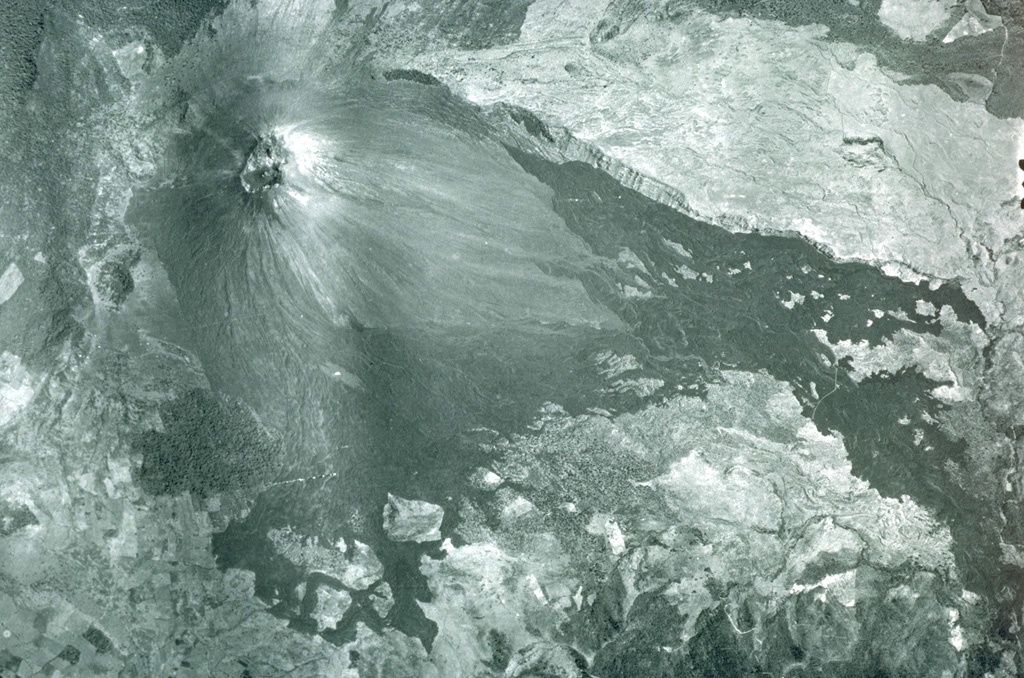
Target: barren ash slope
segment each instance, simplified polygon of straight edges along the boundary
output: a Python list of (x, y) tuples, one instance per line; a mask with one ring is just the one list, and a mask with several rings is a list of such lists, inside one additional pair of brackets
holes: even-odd
[(60, 0), (0, 7), (0, 153), (0, 642), (0, 675), (247, 676), (1018, 676), (1023, 670), (1022, 393), (1020, 156), (1024, 30), (1019, 6), (996, 1), (898, 0), (817, 3), (516, 1), (431, 3), (283, 0), (141, 5)]

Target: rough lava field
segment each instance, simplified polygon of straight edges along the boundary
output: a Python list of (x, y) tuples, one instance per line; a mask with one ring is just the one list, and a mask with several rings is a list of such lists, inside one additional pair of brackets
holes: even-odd
[(1024, 6), (1016, 0), (188, 0), (3, 0), (0, 16), (0, 677), (61, 676), (296, 678), (1024, 677)]

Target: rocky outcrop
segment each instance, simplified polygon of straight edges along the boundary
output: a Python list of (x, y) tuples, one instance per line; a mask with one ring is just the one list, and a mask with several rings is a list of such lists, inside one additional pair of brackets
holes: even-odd
[(387, 503), (383, 511), (383, 528), (389, 539), (399, 542), (422, 542), (439, 541), (441, 537), (440, 529), (445, 514), (442, 507), (422, 501), (406, 499), (389, 494)]

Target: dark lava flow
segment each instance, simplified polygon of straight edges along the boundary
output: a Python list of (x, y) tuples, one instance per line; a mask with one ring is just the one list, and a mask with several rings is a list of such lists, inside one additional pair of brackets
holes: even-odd
[[(387, 622), (428, 642), (434, 631), (414, 601), (429, 595), (417, 571), (421, 548), (386, 541), (378, 518), (387, 492), (443, 504), (450, 528), (470, 470), (482, 463), (479, 441), (522, 431), (546, 401), (577, 415), (595, 407), (622, 413), (683, 391), (697, 395), (725, 369), (764, 371), (789, 384), (820, 428), (843, 433), (856, 473), (887, 495), (909, 494), (952, 522), (968, 586), (985, 591), (982, 549), (970, 539), (972, 506), (942, 471), (942, 461), (963, 455), (962, 443), (946, 439), (929, 418), (943, 406), (929, 394), (936, 384), (911, 371), (857, 382), (810, 330), (823, 328), (831, 339), (879, 343), (899, 330), (938, 334), (938, 317), (917, 313), (917, 300), (951, 306), (960, 320), (983, 325), (983, 317), (954, 284), (932, 289), (890, 277), (867, 265), (838, 263), (802, 240), (726, 231), (691, 219), (620, 185), (606, 174), (580, 163), (555, 164), (498, 143), (476, 111), (439, 88), (398, 79), (316, 88), (302, 82), (239, 82), (231, 95), (189, 102), (200, 121), (178, 135), (156, 180), (138, 193), (128, 216), (153, 243), (177, 292), (189, 337), (213, 388), (229, 404), (213, 415), (141, 439), (139, 451), (163, 469), (176, 451), (224, 445), (253, 438), (217, 429), (256, 419), (272, 433), (279, 463), (246, 470), (237, 453), (223, 452), (233, 465), (228, 489), (247, 488), (257, 498), (252, 513), (214, 538), (220, 566), (255, 570), (259, 595), (285, 600), (276, 610), (286, 617), (299, 573), (269, 550), (267, 529), (287, 525), (329, 544), (341, 537), (369, 542), (383, 562), (398, 601)], [(612, 391), (594, 361), (605, 351), (636, 356), (645, 375), (665, 382), (653, 395)], [(325, 636), (339, 641), (351, 634), (351, 624)], [(792, 309), (782, 306), (792, 292), (806, 298)], [(914, 427), (926, 432), (919, 446), (911, 439)], [(333, 478), (277, 484), (329, 473)], [(268, 482), (266, 466), (281, 470)]]
[[(622, 272), (618, 280), (600, 275), (584, 280), (591, 295), (614, 309), (645, 348), (645, 367), (671, 385), (715, 376), (687, 371), (697, 356), (701, 365), (766, 372), (788, 384), (821, 431), (842, 433), (854, 474), (866, 480), (885, 497), (908, 495), (931, 509), (951, 527), (958, 567), (968, 589), (994, 596), (1013, 574), (997, 571), (1000, 555), (995, 510), (966, 491), (946, 470), (947, 460), (963, 464), (966, 443), (946, 437), (936, 418), (945, 405), (930, 393), (938, 384), (917, 371), (882, 372), (857, 383), (850, 378), (851, 366), (835, 357), (809, 330), (825, 330), (830, 342), (849, 340), (877, 345), (901, 329), (938, 335), (942, 330), (937, 316), (918, 313), (916, 300), (953, 308), (958, 320), (985, 327), (984, 316), (955, 283), (932, 289), (925, 283), (910, 284), (861, 263), (838, 263), (801, 239), (753, 234), (734, 234), (687, 217), (620, 185), (606, 174), (578, 161), (559, 165), (510, 149), (517, 162), (555, 191), (554, 209), (595, 253), (611, 258), (625, 246), (637, 255), (646, 270)], [(623, 298), (618, 289), (639, 274), (654, 291), (649, 299)], [(781, 305), (793, 291), (805, 299), (791, 310)], [(693, 273), (681, 276), (675, 269), (681, 262)], [(668, 243), (682, 245), (688, 257)], [(923, 431), (923, 438), (915, 441), (915, 429)]]

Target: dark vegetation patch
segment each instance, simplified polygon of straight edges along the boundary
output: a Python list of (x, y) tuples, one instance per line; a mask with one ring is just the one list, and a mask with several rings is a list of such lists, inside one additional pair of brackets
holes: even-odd
[(460, 47), (468, 49), (482, 49), (512, 43), (520, 37), (521, 28), (532, 0), (471, 0), (451, 3), (443, 12), (437, 24), (437, 30), (452, 42)]
[(496, 105), (496, 108), (507, 114), (510, 118), (524, 127), (528, 133), (535, 137), (554, 143), (555, 141), (547, 126), (532, 112), (522, 107), (502, 103)]
[(411, 69), (392, 69), (383, 73), (384, 77), (387, 81), (404, 80), (428, 86), (439, 86), (442, 84), (436, 77), (420, 71)]
[(113, 645), (109, 637), (100, 630), (94, 626), (90, 626), (82, 635), (83, 638), (93, 645), (97, 653), (103, 654), (108, 653), (113, 649)]
[(99, 27), (107, 33), (131, 31), (135, 26), (143, 26), (167, 58), (176, 55), (183, 45), (195, 35), (206, 19), (221, 13), (227, 5), (227, 0), (158, 0), (142, 3), (126, 3), (119, 0), (90, 0), (90, 2), (74, 2), (74, 10), (81, 14), (89, 25)]
[(485, 664), (494, 670), (500, 672), (504, 672), (509, 663), (512, 656), (512, 646), (506, 634), (496, 629), (490, 629), (487, 633), (486, 640), (488, 647), (491, 651), (491, 659)]
[(58, 658), (62, 659), (72, 666), (78, 663), (81, 656), (81, 651), (77, 648), (71, 645), (66, 645), (63, 650), (59, 653)]
[(143, 458), (138, 480), (146, 491), (152, 494), (175, 494), (188, 491), (200, 496), (260, 486), (272, 479), (282, 460), (281, 443), (262, 427), (251, 410), (240, 404), (226, 399), (219, 399), (208, 390), (194, 389), (183, 394), (161, 410), (164, 432), (147, 431), (137, 436), (133, 444), (134, 451)]
[(135, 284), (131, 269), (141, 260), (141, 251), (138, 247), (130, 246), (116, 248), (106, 256), (106, 259), (99, 267), (96, 282), (99, 294), (105, 301), (115, 306), (120, 306), (134, 290)]
[[(22, 658), (9, 652), (7, 649), (0, 649), (0, 671), (9, 672), (11, 676), (16, 676), (22, 662)], [(5, 674), (0, 674), (1, 676)]]
[(122, 304), (134, 289), (134, 280), (130, 268), (123, 263), (107, 261), (100, 266), (97, 283), (100, 293), (108, 301), (116, 306)]
[(35, 82), (37, 74), (36, 55), (42, 40), (44, 24), (43, 15), (44, 8), (38, 0), (6, 0), (0, 4), (0, 25), (3, 29), (3, 38), (0, 42), (0, 82), (5, 82), (9, 89), (4, 92), (5, 103), (24, 104), (25, 96)]
[(66, 342), (77, 344), (84, 337), (85, 329), (76, 316), (76, 311), (87, 301), (88, 295), (84, 271), (73, 260), (67, 244), (67, 230), (63, 227), (56, 227), (48, 245), (48, 266), (40, 288), (42, 300), (49, 312), (49, 317), (42, 349), (47, 354), (57, 350)]
[(27, 526), (34, 525), (38, 525), (39, 521), (29, 508), (23, 504), (15, 504), (0, 500), (0, 537), (6, 537)]

